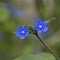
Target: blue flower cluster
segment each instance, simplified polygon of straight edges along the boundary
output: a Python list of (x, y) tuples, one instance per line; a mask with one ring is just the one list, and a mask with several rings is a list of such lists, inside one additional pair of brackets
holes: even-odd
[[(34, 25), (34, 31), (35, 29), (38, 33), (45, 32), (48, 30), (47, 23), (47, 21), (39, 19), (37, 19), (36, 23)], [(16, 36), (20, 37), (20, 39), (23, 39), (29, 35), (29, 31), (28, 26), (18, 26), (18, 28), (16, 32)]]
[(27, 26), (18, 26), (18, 28), (16, 32), (16, 36), (19, 37), (21, 38), (19, 39), (23, 39), (29, 35), (29, 30)]
[(37, 19), (36, 23), (34, 25), (34, 29), (37, 30), (38, 33), (42, 32), (46, 32), (48, 30), (47, 25), (47, 21), (39, 19)]

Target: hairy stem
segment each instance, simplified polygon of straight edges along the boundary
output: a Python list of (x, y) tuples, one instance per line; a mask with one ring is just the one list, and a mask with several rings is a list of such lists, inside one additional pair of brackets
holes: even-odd
[(42, 40), (39, 36), (37, 32), (36, 34), (35, 34), (43, 45), (53, 54), (54, 57), (55, 55), (56, 60), (59, 60), (59, 57), (55, 54), (54, 50), (53, 52), (52, 49)]

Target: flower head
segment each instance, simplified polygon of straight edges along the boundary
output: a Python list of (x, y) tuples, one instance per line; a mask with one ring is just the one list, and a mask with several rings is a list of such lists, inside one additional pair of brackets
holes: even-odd
[(38, 33), (42, 32), (46, 32), (48, 30), (47, 25), (47, 21), (43, 20), (43, 22), (41, 19), (37, 19), (37, 21), (34, 25), (34, 29), (38, 31), (36, 32), (40, 32)]
[(20, 39), (23, 39), (29, 35), (29, 30), (27, 26), (18, 26), (18, 28), (16, 32), (16, 36), (20, 37)]

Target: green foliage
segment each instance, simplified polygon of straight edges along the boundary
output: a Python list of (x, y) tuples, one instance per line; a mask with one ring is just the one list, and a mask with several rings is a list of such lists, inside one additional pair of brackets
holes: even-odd
[(57, 60), (54, 58), (55, 57), (50, 54), (46, 53), (39, 53), (41, 54), (33, 55), (26, 55), (19, 57), (16, 59), (13, 60)]
[(6, 8), (2, 5), (0, 7), (0, 22), (6, 22), (8, 20), (9, 14)]
[[(38, 53), (42, 51), (44, 52), (48, 52), (48, 50), (42, 45), (41, 44), (38, 39), (35, 35), (30, 34), (30, 36), (26, 38), (26, 39), (22, 41), (17, 37), (16, 36), (14, 32), (15, 32), (18, 25), (26, 25), (27, 23), (29, 26), (29, 23), (28, 23), (29, 19), (28, 20), (27, 22), (25, 19), (25, 17), (21, 18), (16, 18), (12, 16), (9, 16), (9, 12), (8, 11), (5, 7), (4, 4), (7, 3), (5, 0), (4, 1), (6, 2), (4, 3), (5, 2), (1, 2), (2, 0), (0, 1), (0, 21), (1, 25), (0, 23), (0, 29), (2, 30), (4, 34), (3, 39), (4, 37), (4, 40), (0, 40), (0, 51), (1, 49), (0, 54), (0, 60), (11, 60), (10, 57), (10, 56), (13, 57), (19, 56), (21, 57), (19, 57), (13, 60), (55, 60), (55, 58), (50, 54), (45, 53), (41, 53), (36, 55), (28, 55), (26, 54), (31, 54), (33, 52), (34, 53)], [(42, 0), (40, 0), (39, 5), (39, 7), (37, 6), (39, 10), (37, 11), (39, 16), (41, 17), (39, 18), (46, 19), (47, 19), (47, 20), (53, 17), (55, 17), (57, 18), (53, 21), (49, 23), (49, 27), (47, 28), (51, 29), (49, 31), (52, 29), (53, 30), (52, 33), (52, 34), (53, 34), (54, 32), (54, 36), (52, 35), (50, 36), (52, 37), (49, 37), (49, 36), (51, 33), (48, 34), (47, 32), (46, 34), (48, 38), (47, 43), (58, 56), (60, 56), (60, 4), (60, 0), (53, 1), (55, 2), (54, 5), (54, 9), (50, 18), (48, 16), (47, 18), (45, 17), (45, 13), (46, 9), (45, 11), (45, 6)], [(30, 5), (28, 2), (29, 5), (26, 4), (26, 5), (24, 3), (24, 5), (20, 2), (16, 2), (15, 0), (11, 0), (8, 2), (11, 2), (14, 7), (21, 8), (19, 7), (23, 8), (26, 7), (25, 8), (29, 7)], [(32, 33), (35, 32), (32, 26), (30, 26), (29, 29)], [(20, 56), (23, 55), (24, 53), (24, 55), (25, 56)], [(28, 13), (30, 11), (29, 9)], [(58, 29), (59, 31), (59, 32), (57, 31)], [(32, 20), (31, 21), (32, 23)], [(27, 7), (26, 6), (27, 5)]]

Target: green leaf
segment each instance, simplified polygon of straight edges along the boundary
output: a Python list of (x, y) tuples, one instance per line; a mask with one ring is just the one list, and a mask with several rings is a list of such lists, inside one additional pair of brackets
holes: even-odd
[(13, 60), (56, 60), (54, 56), (50, 54), (46, 53), (39, 53), (41, 54), (33, 55), (26, 55), (19, 57), (16, 59)]

